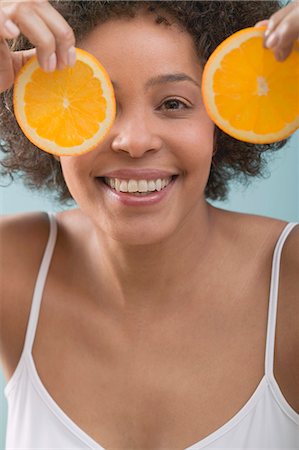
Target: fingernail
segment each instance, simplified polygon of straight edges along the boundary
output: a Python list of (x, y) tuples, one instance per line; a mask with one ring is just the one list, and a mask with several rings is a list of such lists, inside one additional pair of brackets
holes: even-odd
[(266, 29), (265, 33), (264, 34), (265, 37), (270, 36), (268, 35), (272, 32), (271, 31), (270, 29)]
[(68, 61), (68, 65), (72, 67), (73, 66), (75, 65), (76, 59), (76, 51), (74, 46), (73, 46), (69, 48), (68, 53), (68, 57), (67, 55)]
[(265, 44), (267, 48), (272, 47), (278, 42), (278, 35), (274, 33), (272, 33), (266, 40)]
[(20, 29), (10, 20), (6, 20), (6, 23), (5, 21), (4, 26), (9, 33), (15, 36), (16, 36), (20, 33)]
[(271, 19), (270, 19), (267, 26), (267, 30), (271, 31), (274, 27), (274, 21)]
[(285, 56), (283, 52), (282, 51), (278, 51), (275, 55), (277, 60), (281, 62), (282, 61), (285, 59)]
[(55, 70), (57, 62), (57, 60), (55, 52), (53, 53), (52, 53), (48, 59), (47, 66), (47, 71), (49, 72), (53, 72)]

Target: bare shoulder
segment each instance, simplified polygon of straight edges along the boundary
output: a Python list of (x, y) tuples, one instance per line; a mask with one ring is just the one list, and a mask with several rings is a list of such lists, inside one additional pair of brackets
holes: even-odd
[[(279, 285), (279, 299), (278, 308), (282, 316), (286, 318), (286, 327), (293, 332), (294, 341), (292, 343), (292, 348), (297, 352), (294, 361), (297, 361), (297, 369), (299, 374), (299, 329), (298, 325), (299, 309), (299, 223), (289, 232), (282, 249), (280, 264)], [(298, 387), (298, 395), (299, 393), (299, 385)]]
[(1, 275), (0, 284), (1, 302), (0, 309), (1, 317), (0, 354), (4, 372), (7, 375), (7, 370), (19, 356), (19, 351), (22, 347), (31, 304), (33, 290), (38, 270), (48, 238), (49, 232), (49, 222), (47, 214), (43, 212), (34, 212), (32, 213), (27, 213), (8, 215), (1, 218), (0, 225), (0, 240), (1, 252), (0, 267)]
[[(271, 265), (275, 248), (282, 233), (288, 224), (287, 221), (256, 215), (235, 213), (232, 217), (238, 231), (238, 236), (241, 236), (240, 241), (240, 247), (251, 247), (253, 251), (257, 251), (266, 258), (270, 259)], [(299, 223), (295, 225), (288, 234), (284, 243), (281, 254), (280, 267), (280, 286), (283, 291), (283, 296), (288, 299), (288, 308), (292, 305), (293, 312), (297, 311), (299, 316)], [(299, 329), (297, 326), (298, 332), (299, 337)]]
[[(282, 249), (280, 261), (279, 282), (276, 326), (275, 339), (274, 362), (274, 375), (283, 394), (288, 403), (295, 411), (299, 413), (299, 385), (297, 381), (299, 370), (299, 329), (298, 325), (299, 309), (299, 225), (297, 224), (289, 232), (286, 238)], [(254, 216), (249, 219), (253, 221), (254, 234), (261, 234), (259, 238), (262, 247), (265, 242), (265, 256), (269, 251), (268, 261), (272, 262), (274, 250), (281, 235), (288, 223), (281, 220)]]
[(298, 284), (299, 270), (299, 224), (296, 224), (293, 229), (289, 232), (282, 251), (282, 259), (286, 267), (293, 275), (297, 275), (297, 282)]
[(298, 382), (299, 366), (299, 329), (298, 325), (299, 311), (299, 225), (296, 225), (289, 233), (282, 249), (280, 265), (279, 287), (279, 291), (277, 313), (277, 331), (276, 344), (275, 367), (277, 380), (285, 396), (293, 408), (299, 413), (299, 386)]
[[(3, 277), (4, 287), (10, 288), (14, 287), (12, 281), (22, 282), (22, 276), (26, 271), (32, 260), (38, 253), (39, 247), (43, 246), (48, 235), (49, 231), (49, 221), (46, 213), (40, 212), (34, 212), (32, 213), (26, 213), (3, 216), (0, 222), (1, 261), (1, 272), (7, 276)], [(18, 268), (22, 269), (20, 273), (17, 273)]]
[[(299, 364), (299, 329), (298, 325), (299, 309), (299, 224), (297, 224), (289, 232), (284, 243), (281, 254), (280, 264), (276, 330), (275, 335), (274, 368), (274, 375), (285, 398), (292, 408), (299, 413), (299, 386), (298, 382)], [(283, 220), (248, 214), (231, 213), (229, 217), (228, 223), (236, 236), (236, 241), (240, 243), (238, 247), (243, 250), (243, 254), (245, 258), (250, 255), (252, 260), (257, 254), (261, 273), (265, 267), (268, 274), (271, 270), (274, 252), (278, 241), (288, 222)]]
[(267, 251), (271, 253), (274, 249), (276, 243), (282, 231), (288, 222), (283, 220), (259, 215), (243, 213), (216, 208), (213, 210), (218, 224), (218, 228), (222, 229), (222, 234), (226, 236), (230, 242), (232, 239), (236, 245), (236, 251), (241, 252), (244, 256), (253, 252), (257, 251), (266, 253)]

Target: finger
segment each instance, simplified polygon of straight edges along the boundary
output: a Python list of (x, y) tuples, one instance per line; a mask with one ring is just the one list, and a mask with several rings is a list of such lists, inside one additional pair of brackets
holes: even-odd
[(1, 37), (5, 39), (10, 39), (16, 37), (20, 34), (20, 30), (17, 26), (17, 25), (12, 22), (0, 8), (0, 37)]
[(268, 23), (266, 34), (269, 35), (276, 30), (276, 29), (281, 22), (285, 20), (283, 19), (290, 13), (297, 10), (298, 11), (299, 6), (299, 2), (297, 1), (293, 1), (293, 2), (282, 8), (272, 15), (269, 20)]
[(279, 61), (281, 62), (285, 60), (290, 54), (292, 52), (293, 44), (289, 45), (287, 47), (274, 49), (275, 58)]
[(275, 33), (277, 33), (279, 38), (278, 45), (282, 47), (286, 46), (293, 42), (299, 38), (299, 6), (297, 9), (292, 11), (288, 15), (284, 20), (276, 29)]
[(261, 21), (256, 23), (254, 27), (265, 27), (265, 31), (263, 37), (263, 46), (266, 47), (265, 43), (266, 43), (267, 36), (268, 32), (267, 28), (269, 21), (270, 20), (263, 20)]
[[(68, 55), (69, 51), (75, 44), (75, 39), (73, 31), (63, 17), (46, 1), (29, 2), (14, 4), (6, 7), (7, 11), (17, 24), (26, 37), (34, 44), (37, 49), (37, 56), (40, 64), (45, 70), (50, 71), (55, 69), (57, 59), (59, 65), (63, 67), (70, 61)], [(72, 61), (71, 66), (76, 62)], [(73, 48), (73, 57), (75, 52)]]
[(75, 61), (75, 38), (74, 33), (72, 29), (64, 18), (48, 3), (40, 3), (38, 6), (38, 13), (55, 37), (56, 45), (57, 67), (62, 68), (67, 65), (74, 65)]
[(258, 22), (257, 22), (254, 27), (260, 27), (267, 26), (269, 21), (267, 20), (263, 20)]
[[(36, 49), (29, 49), (31, 50), (22, 51), (22, 67), (31, 57), (36, 55)], [(20, 52), (16, 52), (14, 54), (18, 53)]]
[(7, 43), (4, 39), (0, 39), (0, 92), (3, 92), (11, 87), (17, 74), (23, 66), (30, 58), (36, 54), (36, 49), (32, 49), (24, 51), (11, 52)]
[[(38, 61), (41, 67), (46, 71), (51, 71), (50, 62), (51, 55), (55, 54), (56, 48), (56, 44), (55, 39), (53, 35), (49, 29), (40, 17), (31, 9), (30, 10), (22, 9), (19, 13), (17, 17), (14, 17), (15, 22), (17, 20), (18, 25), (22, 32), (30, 41), (36, 48), (36, 53)], [(53, 71), (56, 66), (56, 63), (54, 68), (52, 67)]]
[(31, 50), (19, 51), (18, 51), (11, 53), (11, 56), (13, 61), (14, 77), (16, 77), (16, 76), (20, 70), (26, 63), (31, 57), (36, 55), (36, 49), (29, 49)]
[(3, 92), (11, 87), (13, 83), (14, 79), (14, 74), (13, 65), (12, 63), (10, 51), (6, 42), (4, 39), (0, 39), (0, 92)]
[(267, 38), (265, 43), (266, 47), (270, 48), (274, 48), (283, 49), (288, 47), (293, 44), (294, 41), (299, 38), (299, 8), (291, 12), (285, 17), (283, 22), (282, 22), (276, 27), (275, 32), (272, 32)]

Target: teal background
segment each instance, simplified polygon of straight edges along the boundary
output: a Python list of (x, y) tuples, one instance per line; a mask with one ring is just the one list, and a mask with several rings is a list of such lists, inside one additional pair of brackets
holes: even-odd
[[(249, 187), (247, 188), (240, 184), (232, 184), (230, 196), (228, 202), (209, 202), (216, 206), (225, 209), (246, 213), (250, 213), (282, 219), (288, 221), (299, 222), (299, 132), (297, 131), (293, 136), (287, 146), (269, 159), (268, 172), (267, 177), (263, 179), (255, 179)], [(46, 210), (57, 212), (63, 209), (59, 206), (54, 204), (51, 198), (45, 198), (26, 190), (19, 182), (13, 184), (6, 188), (0, 187), (0, 200), (1, 214), (12, 214), (22, 212), (40, 210)], [(6, 400), (3, 394), (3, 388), (6, 383), (0, 370), (0, 449), (4, 449), (7, 408)]]

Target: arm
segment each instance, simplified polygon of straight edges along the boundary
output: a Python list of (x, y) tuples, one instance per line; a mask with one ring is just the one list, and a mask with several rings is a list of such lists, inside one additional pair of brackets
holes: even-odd
[(48, 238), (49, 228), (48, 219), (43, 212), (33, 212), (8, 215), (1, 218), (0, 223), (0, 365), (4, 371), (5, 379), (9, 379), (16, 367), (22, 351), (35, 282), (42, 255)]

